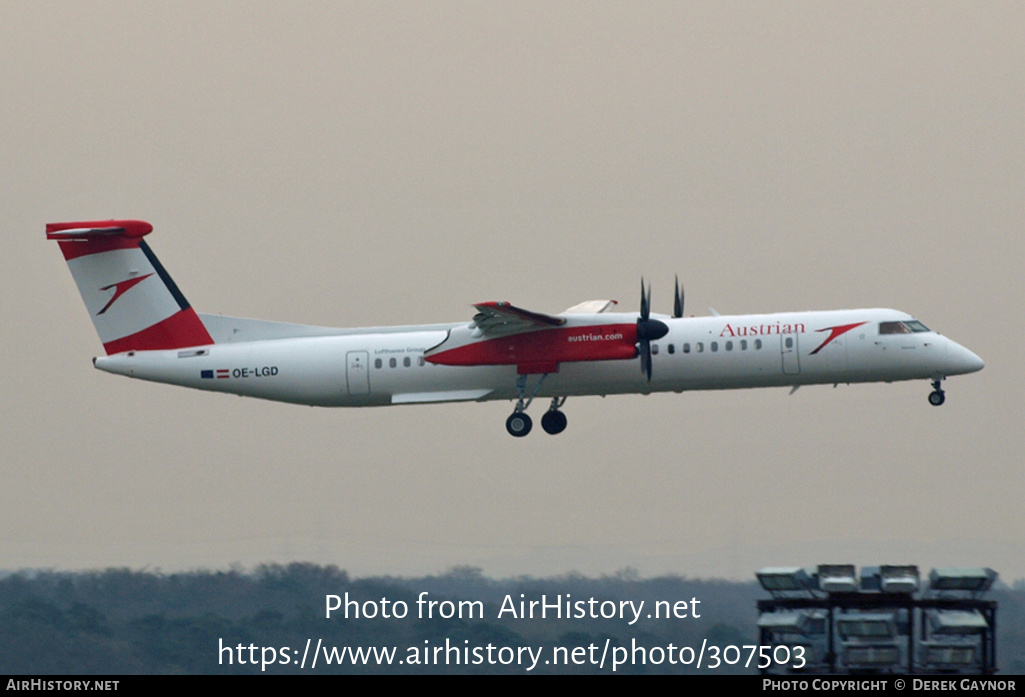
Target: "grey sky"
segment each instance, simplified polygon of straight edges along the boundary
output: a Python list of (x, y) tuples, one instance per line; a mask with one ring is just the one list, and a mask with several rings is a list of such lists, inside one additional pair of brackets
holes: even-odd
[[(1025, 383), (1020, 370), (1025, 153), (1025, 6), (1014, 3), (668, 3), (2, 2), (0, 30), (0, 171), (8, 246), (3, 262), (5, 364), (0, 422), (0, 568), (133, 566), (168, 570), (299, 559), (336, 564), (357, 574), (438, 572), (456, 564), (477, 564), (493, 575), (611, 572), (631, 564), (646, 576), (663, 572), (748, 579), (762, 565), (838, 562), (993, 566), (1007, 579), (1025, 576), (1021, 404)], [(550, 313), (590, 298), (616, 298), (626, 310), (636, 307), (640, 275), (653, 282), (655, 311), (669, 312), (674, 273), (685, 281), (690, 314), (884, 306), (906, 310), (987, 360), (983, 373), (949, 380), (945, 407), (929, 407), (927, 382), (853, 386), (568, 400), (568, 431), (516, 440), (504, 433), (508, 403), (361, 410), (319, 410), (196, 392), (102, 375), (88, 361), (102, 349), (56, 245), (43, 240), (46, 221), (136, 217), (155, 224), (150, 244), (198, 311), (339, 326), (469, 320), (472, 301), (503, 300)]]

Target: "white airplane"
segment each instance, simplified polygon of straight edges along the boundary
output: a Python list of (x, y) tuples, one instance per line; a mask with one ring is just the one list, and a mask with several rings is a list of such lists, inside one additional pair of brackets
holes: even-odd
[(465, 401), (517, 400), (505, 426), (512, 436), (526, 436), (533, 424), (526, 410), (535, 397), (552, 399), (540, 422), (547, 433), (560, 434), (568, 423), (561, 409), (568, 396), (787, 386), (794, 390), (803, 385), (928, 379), (933, 385), (928, 402), (937, 407), (946, 399), (940, 383), (947, 377), (981, 370), (985, 363), (970, 350), (932, 331), (910, 315), (889, 308), (698, 317), (683, 317), (683, 295), (677, 283), (673, 317), (650, 314), (650, 294), (641, 283), (640, 313), (610, 312), (616, 302), (604, 300), (584, 302), (556, 315), (528, 311), (504, 302), (479, 302), (472, 320), (459, 323), (349, 329), (319, 327), (195, 313), (143, 238), (153, 227), (136, 219), (48, 224), (47, 239), (57, 240), (108, 355), (92, 360), (97, 369), (140, 379), (278, 401), (317, 406), (377, 406)]

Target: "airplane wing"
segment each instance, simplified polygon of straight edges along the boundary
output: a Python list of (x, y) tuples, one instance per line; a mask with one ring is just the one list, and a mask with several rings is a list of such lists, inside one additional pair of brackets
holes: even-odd
[[(610, 315), (606, 321), (575, 316), (552, 315), (526, 310), (506, 302), (483, 302), (474, 304), (477, 312), (470, 324), (452, 328), (444, 340), (424, 352), (425, 360), (439, 365), (460, 366), (516, 365), (520, 375), (558, 372), (559, 363), (566, 362), (631, 359), (636, 356), (638, 322), (620, 315)], [(604, 310), (611, 306), (611, 301), (591, 301), (576, 307), (575, 315), (581, 315), (583, 309)]]
[(476, 329), (489, 338), (500, 337), (532, 330), (560, 326), (566, 323), (566, 318), (529, 311), (515, 306), (501, 300), (474, 304), (477, 310), (470, 327)]

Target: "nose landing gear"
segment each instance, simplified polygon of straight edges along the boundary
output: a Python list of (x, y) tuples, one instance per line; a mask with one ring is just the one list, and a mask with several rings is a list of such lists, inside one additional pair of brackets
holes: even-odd
[(941, 379), (935, 379), (932, 384), (934, 389), (928, 396), (929, 403), (933, 406), (941, 406), (945, 401), (945, 393), (941, 388)]

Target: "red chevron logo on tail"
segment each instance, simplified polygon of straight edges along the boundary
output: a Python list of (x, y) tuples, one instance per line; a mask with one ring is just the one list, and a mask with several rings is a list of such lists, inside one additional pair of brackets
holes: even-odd
[(143, 276), (126, 280), (100, 288), (101, 291), (115, 289), (114, 294), (102, 309), (96, 315), (103, 315), (109, 307), (128, 290), (154, 274), (150, 273)]

